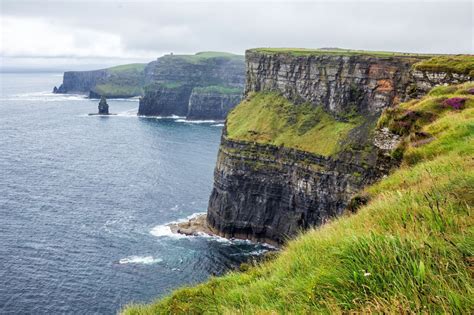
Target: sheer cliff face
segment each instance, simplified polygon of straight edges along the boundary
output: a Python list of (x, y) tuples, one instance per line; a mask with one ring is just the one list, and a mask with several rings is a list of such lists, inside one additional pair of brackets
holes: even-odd
[(239, 89), (238, 95), (242, 94), (245, 77), (245, 66), (243, 57), (236, 56), (230, 57), (221, 57), (199, 58), (199, 54), (194, 56), (179, 56), (167, 55), (152, 63), (146, 73), (150, 77), (151, 81), (157, 83), (158, 88), (148, 87), (140, 103), (139, 110), (139, 115), (151, 115), (162, 116), (177, 115), (184, 116), (189, 112), (189, 119), (224, 119), (227, 112), (237, 104), (235, 95), (223, 95), (219, 93), (202, 93), (196, 91), (192, 94), (194, 88), (218, 86)]
[(358, 112), (364, 122), (349, 132), (338, 152), (329, 156), (321, 156), (294, 149), (231, 139), (224, 130), (214, 177), (214, 184), (209, 203), (207, 219), (210, 226), (218, 233), (227, 237), (234, 237), (281, 243), (302, 229), (321, 224), (330, 218), (341, 214), (351, 199), (361, 188), (386, 174), (397, 162), (389, 155), (397, 142), (390, 135), (381, 137), (375, 129), (376, 122), (382, 110), (412, 96), (419, 95), (433, 86), (449, 80), (460, 80), (448, 74), (437, 74), (412, 71), (412, 66), (418, 59), (411, 57), (386, 57), (318, 55), (314, 56), (294, 56), (287, 54), (271, 54), (249, 51), (246, 55), (247, 73), (245, 93), (277, 91), (296, 104), (306, 102), (322, 106), (337, 119), (344, 119), (346, 112)]
[(273, 146), (229, 140), (224, 135), (218, 157), (214, 180), (214, 187), (210, 197), (207, 220), (210, 225), (217, 233), (225, 237), (234, 237), (274, 243), (282, 243), (289, 237), (293, 236), (300, 230), (324, 223), (330, 218), (341, 214), (350, 197), (362, 187), (377, 178), (380, 173), (386, 172), (391, 162), (389, 157), (374, 152), (369, 162), (371, 166), (339, 161), (333, 159), (296, 150)]
[(345, 56), (335, 55), (294, 56), (287, 54), (268, 54), (255, 51), (248, 51), (246, 55), (247, 76), (245, 89), (246, 93), (253, 91), (264, 91), (273, 90), (281, 92), (285, 97), (296, 102), (308, 102), (318, 105), (322, 105), (330, 112), (337, 115), (355, 109), (361, 113), (378, 113), (385, 108), (405, 100), (409, 97), (422, 95), (437, 85), (448, 83), (461, 83), (469, 80), (469, 76), (446, 73), (437, 73), (411, 70), (414, 63), (421, 61), (423, 57), (407, 56), (379, 57), (360, 55)]
[(163, 85), (148, 89), (140, 100), (139, 105), (138, 115), (151, 116), (169, 116), (173, 115), (182, 116), (186, 116), (188, 109), (189, 98), (193, 87), (188, 85), (169, 87)]
[(230, 110), (236, 106), (241, 100), (242, 96), (242, 92), (232, 93), (223, 93), (208, 91), (210, 92), (200, 91), (198, 89), (194, 89), (189, 99), (188, 109), (186, 117), (192, 120), (205, 120), (207, 119), (224, 120)]

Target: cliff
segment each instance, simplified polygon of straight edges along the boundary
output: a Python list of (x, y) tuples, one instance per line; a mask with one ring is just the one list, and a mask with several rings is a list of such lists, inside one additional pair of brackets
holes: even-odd
[(376, 122), (382, 111), (412, 97), (418, 96), (431, 87), (450, 80), (456, 83), (469, 80), (469, 75), (418, 69), (413, 66), (426, 60), (431, 56), (384, 53), (312, 50), (304, 51), (257, 49), (246, 52), (247, 74), (245, 92), (246, 99), (228, 116), (218, 156), (214, 185), (208, 208), (208, 223), (220, 235), (282, 243), (300, 230), (319, 225), (342, 213), (359, 190), (378, 179), (399, 163), (398, 135), (375, 128)]
[(123, 98), (141, 96), (139, 104), (138, 114), (146, 116), (169, 116), (174, 115), (185, 116), (189, 119), (210, 119), (223, 120), (230, 109), (239, 103), (243, 90), (245, 78), (245, 70), (244, 57), (228, 53), (216, 52), (203, 52), (193, 55), (166, 55), (146, 64), (132, 64), (91, 71), (70, 71), (64, 73), (63, 82), (59, 88), (54, 87), (53, 93), (78, 93), (85, 94), (92, 98), (99, 98), (103, 96), (110, 98)]
[(187, 114), (187, 119), (194, 120), (204, 120), (209, 119), (224, 120), (230, 110), (236, 106), (242, 100), (242, 88), (229, 88), (217, 86), (208, 86), (210, 87), (198, 88), (194, 88), (189, 98), (189, 102)]
[(73, 71), (65, 72), (63, 76), (63, 82), (58, 88), (54, 87), (53, 93), (74, 93), (85, 94), (92, 98), (99, 98), (102, 96), (109, 98), (124, 98), (142, 95), (145, 84), (150, 81), (145, 74), (146, 64), (129, 64), (100, 70), (86, 71)]
[(146, 72), (154, 83), (146, 87), (144, 97), (140, 100), (139, 115), (167, 116), (174, 115), (184, 116), (190, 114), (189, 119), (223, 119), (228, 110), (238, 103), (237, 96), (242, 94), (245, 74), (245, 68), (243, 56), (214, 52), (204, 52), (193, 55), (167, 55), (160, 58), (150, 64)]

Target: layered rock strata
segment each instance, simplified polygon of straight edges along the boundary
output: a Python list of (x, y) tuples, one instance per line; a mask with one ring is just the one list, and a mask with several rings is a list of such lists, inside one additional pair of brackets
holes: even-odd
[(246, 52), (246, 75), (245, 95), (270, 91), (278, 92), (296, 105), (310, 102), (315, 106), (321, 106), (336, 119), (344, 120), (349, 114), (358, 115), (362, 123), (349, 132), (347, 138), (339, 143), (337, 152), (328, 157), (297, 150), (286, 146), (277, 146), (230, 138), (224, 128), (214, 175), (214, 185), (209, 202), (207, 220), (210, 227), (222, 236), (243, 238), (281, 243), (297, 234), (300, 230), (319, 225), (344, 212), (349, 202), (362, 188), (383, 176), (397, 163), (396, 155), (392, 154), (398, 142), (398, 137), (376, 129), (376, 122), (383, 109), (424, 93), (433, 86), (453, 82), (468, 81), (469, 77), (450, 74), (431, 73), (413, 70), (413, 65), (424, 57), (406, 56), (337, 55), (320, 53), (312, 55), (302, 55), (287, 53), (267, 53), (256, 50)]

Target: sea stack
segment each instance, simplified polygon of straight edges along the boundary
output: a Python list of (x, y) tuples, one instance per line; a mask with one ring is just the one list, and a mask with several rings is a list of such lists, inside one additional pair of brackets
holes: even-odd
[(103, 96), (102, 95), (98, 106), (98, 114), (101, 115), (109, 115), (109, 107), (107, 103), (106, 98)]

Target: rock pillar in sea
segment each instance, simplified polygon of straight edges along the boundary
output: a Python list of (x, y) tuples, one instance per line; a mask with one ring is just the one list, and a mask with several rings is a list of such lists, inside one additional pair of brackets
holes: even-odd
[(106, 98), (103, 96), (102, 95), (98, 106), (98, 114), (108, 115), (109, 113), (109, 107), (107, 103)]

